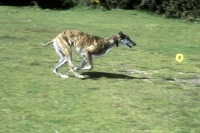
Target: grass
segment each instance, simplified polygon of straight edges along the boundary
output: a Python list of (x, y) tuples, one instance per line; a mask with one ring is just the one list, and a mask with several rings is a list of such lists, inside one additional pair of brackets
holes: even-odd
[[(185, 133), (196, 133), (200, 132), (200, 66), (199, 50), (200, 26), (198, 23), (190, 23), (175, 19), (165, 19), (157, 15), (139, 11), (119, 10), (107, 11), (79, 9), (73, 9), (61, 11), (47, 10), (41, 10), (38, 8), (25, 7), (21, 8), (0, 6), (0, 85), (1, 90), (0, 95), (0, 132), (15, 133), (86, 133), (98, 133), (102, 132), (117, 133)], [(94, 60), (94, 69), (90, 71), (84, 71), (78, 72), (86, 76), (85, 80), (81, 80), (76, 78), (72, 75), (67, 79), (58, 78), (51, 70), (58, 60), (58, 57), (51, 46), (44, 48), (39, 44), (49, 41), (59, 33), (68, 29), (77, 29), (95, 35), (106, 37), (116, 34), (121, 30), (138, 44), (132, 50), (121, 46), (112, 50), (105, 57)], [(176, 53), (183, 53), (184, 59), (182, 63), (178, 63), (175, 59)], [(73, 57), (74, 64), (77, 66), (81, 60), (80, 56), (74, 52)], [(67, 66), (60, 68), (61, 73), (68, 72)]]

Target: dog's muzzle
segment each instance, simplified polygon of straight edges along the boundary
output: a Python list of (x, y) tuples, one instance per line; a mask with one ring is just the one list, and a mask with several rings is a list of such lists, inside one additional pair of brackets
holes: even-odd
[(126, 45), (130, 48), (132, 48), (132, 46), (131, 46), (127, 43)]
[(126, 43), (126, 44), (129, 48), (133, 48), (131, 47), (136, 46), (136, 43), (132, 42), (131, 41), (131, 45), (130, 43)]

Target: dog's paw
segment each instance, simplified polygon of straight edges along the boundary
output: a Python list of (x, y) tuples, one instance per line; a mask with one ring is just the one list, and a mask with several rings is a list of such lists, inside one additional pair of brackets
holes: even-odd
[(82, 68), (80, 65), (79, 67), (75, 67), (74, 69), (75, 71), (83, 69)]
[(79, 70), (79, 67), (75, 67), (74, 69), (75, 71)]
[(68, 76), (66, 75), (60, 75), (61, 78), (68, 78)]
[(82, 75), (77, 75), (78, 78), (83, 79), (85, 77)]

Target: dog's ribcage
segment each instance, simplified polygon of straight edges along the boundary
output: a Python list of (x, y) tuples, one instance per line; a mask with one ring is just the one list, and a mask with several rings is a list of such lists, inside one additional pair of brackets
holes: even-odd
[(90, 53), (90, 55), (91, 53), (93, 58), (98, 57), (99, 57), (103, 56), (109, 52), (114, 45), (111, 38), (103, 38), (91, 35), (88, 34), (83, 32), (74, 30), (69, 30), (71, 31), (67, 31), (63, 33), (62, 33), (64, 38), (71, 46), (73, 45), (76, 49), (76, 50), (80, 55), (85, 56), (86, 52), (86, 51)]

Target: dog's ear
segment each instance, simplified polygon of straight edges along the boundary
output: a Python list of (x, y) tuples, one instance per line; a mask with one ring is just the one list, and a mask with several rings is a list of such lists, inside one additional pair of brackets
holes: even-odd
[(119, 33), (120, 36), (124, 34), (123, 33), (121, 30)]
[(114, 43), (115, 43), (118, 48), (119, 42), (118, 41), (118, 37), (117, 36), (113, 36)]

